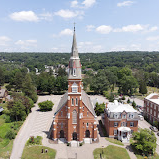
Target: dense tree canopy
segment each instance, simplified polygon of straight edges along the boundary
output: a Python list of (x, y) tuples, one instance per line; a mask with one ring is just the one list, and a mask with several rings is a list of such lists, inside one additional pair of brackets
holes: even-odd
[(157, 140), (155, 135), (154, 132), (148, 129), (140, 129), (138, 133), (138, 131), (133, 133), (133, 138), (135, 142), (133, 144), (137, 150), (141, 151), (142, 152), (147, 155), (149, 154), (153, 154), (155, 152), (156, 148), (156, 142)]

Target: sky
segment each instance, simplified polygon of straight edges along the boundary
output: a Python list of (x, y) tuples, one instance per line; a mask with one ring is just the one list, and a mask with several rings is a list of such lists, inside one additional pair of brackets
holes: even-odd
[(96, 52), (123, 51), (159, 51), (159, 0), (0, 0), (0, 52), (70, 52), (71, 50), (74, 21), (76, 24), (76, 34), (78, 49), (79, 52)]

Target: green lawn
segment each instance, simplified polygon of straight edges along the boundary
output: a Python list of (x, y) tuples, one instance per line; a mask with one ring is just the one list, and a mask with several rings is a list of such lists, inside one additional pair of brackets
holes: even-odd
[(11, 153), (13, 144), (13, 140), (6, 139), (5, 136), (8, 130), (13, 129), (15, 132), (16, 134), (19, 130), (19, 129), (23, 122), (18, 122), (18, 126), (15, 128), (14, 124), (17, 122), (5, 123), (4, 115), (1, 115), (0, 118), (0, 158), (8, 159)]
[(106, 137), (105, 139), (110, 142), (118, 145), (124, 146), (124, 144), (120, 141), (116, 139), (112, 138), (110, 138)]
[[(102, 148), (98, 148), (93, 151), (94, 159), (100, 159), (100, 153), (102, 154), (102, 159), (130, 159), (129, 155), (126, 150), (126, 149), (111, 145), (107, 146), (106, 148)], [(102, 149), (103, 149), (103, 155), (102, 153)]]
[[(22, 159), (55, 159), (56, 153), (57, 152), (53, 149), (43, 146), (25, 146), (22, 156)], [(45, 149), (43, 150), (47, 149), (48, 151), (48, 153), (41, 153), (42, 149)]]

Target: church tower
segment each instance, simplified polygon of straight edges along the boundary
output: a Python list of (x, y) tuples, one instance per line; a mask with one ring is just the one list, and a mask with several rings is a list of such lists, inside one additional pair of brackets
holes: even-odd
[(72, 42), (71, 56), (69, 61), (68, 82), (68, 90), (61, 99), (59, 104), (56, 109), (54, 116), (52, 136), (54, 140), (64, 140), (70, 143), (70, 142), (74, 140), (78, 142), (78, 143), (81, 142), (86, 141), (91, 143), (92, 141), (97, 139), (97, 134), (96, 119), (95, 121), (96, 115), (94, 111), (92, 103), (90, 99), (83, 89), (81, 74), (81, 66), (80, 59), (78, 53), (76, 38), (75, 28), (74, 26), (73, 43)]

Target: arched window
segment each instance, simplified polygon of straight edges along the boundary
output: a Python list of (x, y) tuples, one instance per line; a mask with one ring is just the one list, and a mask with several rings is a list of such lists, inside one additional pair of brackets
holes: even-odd
[(76, 98), (76, 106), (78, 106), (78, 98)]
[(72, 106), (74, 106), (74, 98), (72, 98)]
[(72, 86), (72, 91), (73, 93), (77, 93), (78, 91), (78, 85), (74, 82)]
[(75, 110), (73, 110), (72, 117), (72, 122), (73, 124), (77, 124), (77, 111)]

